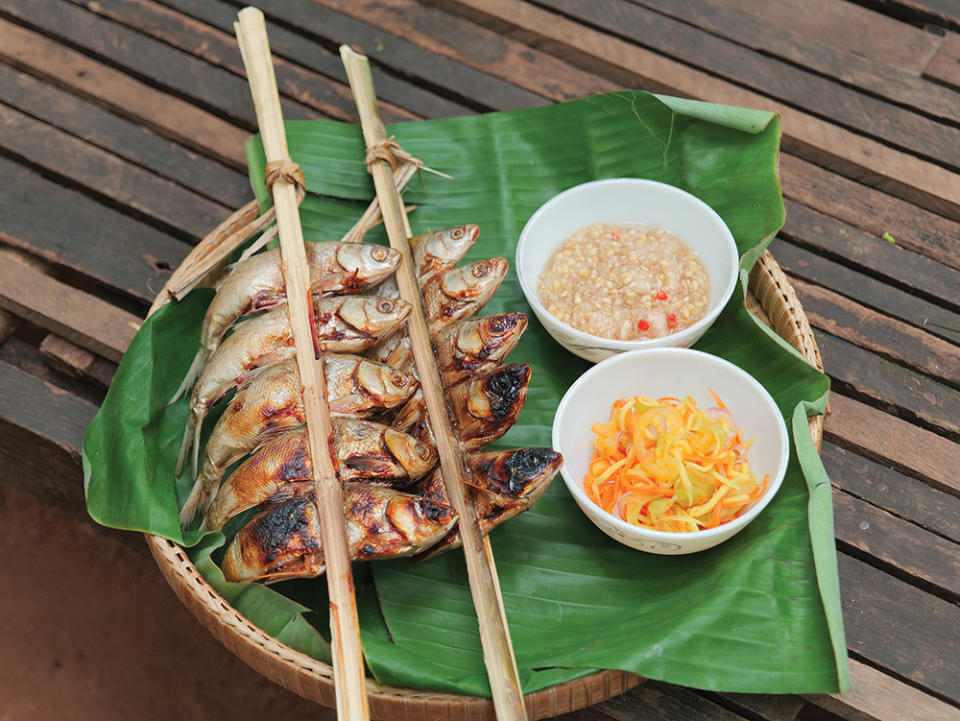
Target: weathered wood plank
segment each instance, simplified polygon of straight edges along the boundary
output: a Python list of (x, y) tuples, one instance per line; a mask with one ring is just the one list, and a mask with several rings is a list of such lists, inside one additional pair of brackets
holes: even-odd
[(92, 420), (97, 410), (96, 406), (49, 384), (0, 360), (0, 480), (16, 489), (44, 498), (46, 502), (75, 508), (83, 506), (82, 484), (80, 480), (80, 450), (85, 429)]
[(929, 691), (951, 698), (960, 697), (960, 676), (956, 672), (956, 660), (960, 655), (960, 607), (916, 588), (844, 553), (837, 555), (846, 631), (850, 650), (874, 664), (910, 681)]
[(631, 691), (598, 704), (592, 708), (617, 721), (698, 721), (702, 719), (711, 719), (711, 721), (743, 721), (743, 717), (688, 689), (653, 681), (647, 681)]
[(20, 68), (91, 100), (122, 117), (130, 119), (207, 156), (215, 158), (242, 172), (247, 167), (243, 146), (249, 136), (248, 132), (168, 93), (159, 91), (125, 73), (92, 59), (53, 40), (0, 18), (0, 56), (15, 67)]
[[(136, 76), (187, 99), (194, 105), (238, 124), (252, 132), (257, 127), (246, 81), (234, 74), (198, 59), (184, 52), (118, 24), (106, 20), (64, 0), (35, 0), (29, 3), (22, 3), (15, 0), (0, 0), (0, 10), (19, 21), (41, 28), (45, 33), (92, 53)], [(286, 119), (305, 119), (321, 117), (320, 113), (296, 101), (281, 100)]]
[(960, 89), (960, 34), (948, 33), (940, 49), (923, 71), (924, 77), (954, 89)]
[[(960, 272), (907, 247), (913, 243), (891, 242), (879, 236), (872, 235), (787, 198), (785, 202), (787, 213), (786, 223), (780, 234), (844, 264), (863, 270), (874, 276), (906, 288), (912, 293), (960, 310)], [(960, 224), (954, 229), (960, 239)]]
[(884, 357), (903, 363), (916, 370), (939, 379), (956, 388), (960, 388), (960, 347), (923, 331), (911, 325), (873, 310), (840, 295), (829, 289), (795, 277), (791, 281), (801, 301), (804, 310), (812, 326), (845, 339)]
[[(481, 69), (451, 61), (435, 49), (441, 37), (431, 37), (427, 43), (420, 43), (401, 32), (380, 29), (368, 23), (364, 17), (348, 12), (348, 7), (329, 8), (307, 0), (275, 0), (263, 9), (268, 18), (295, 28), (311, 37), (334, 44), (346, 42), (361, 49), (376, 64), (404, 77), (413, 79), (439, 91), (458, 102), (480, 109), (510, 110), (547, 104), (543, 95), (525, 89)], [(451, 43), (470, 39), (459, 35), (449, 38)], [(487, 48), (482, 57), (495, 53), (495, 48)], [(451, 34), (449, 29), (444, 28), (443, 35)]]
[(724, 704), (733, 710), (751, 719), (757, 718), (766, 721), (795, 721), (804, 705), (803, 701), (799, 696), (783, 694), (739, 694), (725, 693), (720, 695)]
[(80, 192), (59, 186), (25, 167), (0, 156), (0, 205), (3, 209), (3, 221), (0, 225), (0, 241), (81, 274), (146, 304), (151, 303), (173, 268), (177, 267), (189, 251), (190, 246), (145, 224), (98, 203)]
[(781, 153), (780, 161), (784, 195), (818, 212), (850, 224), (868, 234), (880, 238), (888, 232), (895, 237), (897, 244), (955, 269), (960, 269), (960, 226), (955, 221), (927, 211), (899, 198), (846, 178), (797, 157)]
[(922, 71), (944, 41), (939, 36), (848, 2), (838, 3), (831, 0), (807, 0), (801, 13), (790, 0), (739, 0), (735, 4), (722, 0), (695, 0), (679, 3), (662, 0), (635, 0), (640, 4), (757, 51), (770, 54), (884, 98), (951, 122), (955, 121), (959, 97), (949, 89), (936, 86), (920, 77)]
[(897, 576), (905, 576), (915, 583), (918, 579), (926, 584), (927, 590), (948, 601), (955, 602), (960, 598), (960, 545), (918, 528), (913, 524), (836, 489), (833, 495), (835, 525), (837, 540), (869, 555), (871, 565), (883, 564), (895, 568)]
[[(956, 721), (960, 721), (960, 709), (943, 702), (870, 666), (855, 659), (849, 659), (852, 687), (847, 694), (809, 695), (804, 697), (811, 705), (849, 721)], [(806, 718), (814, 719), (818, 717), (811, 715)]]
[[(95, 13), (137, 30), (217, 66), (241, 76), (245, 75), (236, 40), (232, 32), (222, 32), (167, 8), (140, 0), (70, 0)], [(278, 88), (281, 95), (334, 118), (355, 122), (354, 104), (349, 89), (346, 85), (274, 56)], [(380, 107), (386, 122), (394, 122), (415, 119), (414, 115), (388, 102), (383, 102)]]
[(47, 276), (41, 272), (25, 266), (16, 267), (11, 264), (0, 264), (0, 307), (28, 320), (112, 361), (118, 363), (143, 320), (108, 303)]
[(960, 543), (960, 499), (929, 486), (884, 464), (875, 462), (830, 442), (824, 442), (822, 449), (822, 459), (833, 485), (894, 515), (921, 526), (956, 543)]
[(840, 337), (817, 331), (815, 335), (827, 371), (834, 380), (846, 387), (844, 392), (873, 400), (901, 416), (914, 417), (938, 433), (944, 432), (956, 440), (960, 431), (960, 391), (922, 375), (910, 369), (886, 360)]
[(210, 200), (86, 142), (0, 103), (0, 147), (33, 165), (83, 188), (84, 192), (127, 213), (144, 218), (166, 231), (196, 242), (234, 210)]
[(315, 0), (322, 5), (374, 24), (382, 30), (399, 34), (439, 55), (498, 77), (531, 92), (557, 100), (569, 100), (618, 89), (616, 84), (575, 67), (552, 56), (479, 26), (433, 8), (421, 6), (411, 0)]
[[(547, 45), (553, 53), (624, 85), (716, 102), (775, 111), (781, 114), (785, 149), (863, 182), (895, 193), (950, 217), (960, 218), (960, 188), (955, 188), (954, 177), (948, 170), (870, 139), (741, 87), (560, 15), (517, 0), (458, 0), (472, 9), (517, 31), (529, 34), (528, 42)], [(584, 4), (583, 8), (592, 8), (594, 4)]]
[(775, 239), (769, 248), (780, 265), (790, 274), (837, 291), (859, 303), (907, 321), (928, 332), (955, 342), (960, 342), (960, 314), (896, 288), (780, 239)]
[(861, 3), (876, 10), (909, 22), (921, 23), (928, 23), (960, 30), (960, 8), (954, 0), (860, 0)]
[[(434, 118), (459, 116), (475, 113), (475, 101), (470, 105), (457, 102), (391, 74), (378, 67), (372, 70), (378, 97), (401, 108), (405, 108), (420, 117)], [(326, 49), (321, 43), (277, 24), (267, 22), (271, 48), (274, 58), (285, 58), (342, 83), (346, 83), (346, 76), (339, 55)], [(232, 33), (232, 26), (237, 14), (237, 7), (220, 0), (162, 0), (163, 4), (228, 33)], [(353, 43), (360, 43), (362, 38), (346, 35), (341, 38)]]
[(935, 488), (960, 497), (960, 476), (955, 472), (960, 466), (960, 445), (889, 414), (835, 392), (831, 394), (830, 409), (824, 424), (825, 438), (840, 446), (853, 449), (869, 458), (888, 464), (910, 475), (924, 480)]
[(39, 349), (40, 354), (56, 369), (74, 377), (87, 379), (92, 381), (101, 387), (108, 388), (116, 371), (116, 365), (99, 356), (56, 335), (50, 334), (45, 337), (41, 343)]
[(605, 0), (582, 3), (577, 0), (548, 0), (548, 5), (578, 19), (671, 57), (681, 58), (686, 63), (789, 105), (804, 108), (807, 113), (823, 118), (832, 123), (853, 129), (938, 163), (960, 169), (960, 129), (939, 122), (775, 58), (752, 51), (693, 25), (678, 21), (634, 4)]
[(251, 199), (251, 190), (246, 176), (223, 164), (197, 154), (138, 125), (63, 90), (0, 63), (0, 99), (6, 104), (151, 171), (233, 210)]

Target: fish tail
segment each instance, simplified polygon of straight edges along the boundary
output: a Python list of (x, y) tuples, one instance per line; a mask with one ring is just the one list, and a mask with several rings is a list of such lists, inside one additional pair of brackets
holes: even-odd
[(193, 441), (192, 445), (193, 449), (192, 462), (192, 470), (194, 479), (198, 478), (199, 470), (199, 456), (200, 438), (202, 427), (202, 417), (195, 424), (193, 430)]
[(192, 387), (200, 373), (203, 367), (205, 360), (205, 354), (202, 347), (195, 356), (183, 380), (171, 399), (167, 403), (168, 407), (172, 405)]
[(179, 517), (181, 529), (185, 530), (191, 525), (201, 506), (205, 504), (206, 499), (209, 495), (209, 491), (205, 490), (199, 478), (195, 483), (180, 513)]
[[(175, 474), (176, 478), (180, 476), (183, 470), (187, 456), (191, 446), (194, 436), (193, 432), (194, 420), (194, 416), (192, 410), (187, 421), (179, 453)], [(192, 475), (195, 479), (196, 474)]]

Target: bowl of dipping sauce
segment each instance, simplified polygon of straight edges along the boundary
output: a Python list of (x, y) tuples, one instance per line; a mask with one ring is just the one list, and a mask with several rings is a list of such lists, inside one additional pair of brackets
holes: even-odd
[(566, 487), (585, 515), (605, 534), (624, 545), (647, 552), (672, 555), (692, 553), (715, 546), (740, 532), (764, 510), (781, 486), (790, 456), (786, 425), (771, 395), (748, 372), (716, 356), (691, 349), (659, 348), (622, 353), (594, 365), (569, 388), (559, 404), (552, 430), (553, 448), (563, 454), (562, 476)]
[(517, 245), (516, 266), (522, 290), (541, 323), (555, 340), (575, 354), (594, 363), (621, 352), (643, 348), (690, 346), (710, 327), (732, 295), (739, 275), (739, 258), (734, 238), (720, 216), (699, 198), (676, 187), (648, 179), (618, 178), (588, 182), (565, 190), (542, 205), (526, 223)]

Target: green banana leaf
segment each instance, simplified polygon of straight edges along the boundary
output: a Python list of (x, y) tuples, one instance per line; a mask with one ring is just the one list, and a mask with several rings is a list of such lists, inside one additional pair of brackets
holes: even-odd
[[(750, 372), (771, 392), (796, 435), (790, 466), (777, 499), (743, 532), (712, 550), (682, 557), (648, 555), (619, 545), (594, 528), (557, 481), (533, 509), (492, 532), (492, 542), (524, 691), (531, 692), (608, 667), (678, 684), (728, 692), (817, 693), (845, 690), (849, 683), (834, 551), (830, 488), (804, 422), (808, 413), (821, 412), (829, 381), (746, 312), (741, 287), (716, 323), (695, 347), (728, 359)], [(512, 260), (521, 227), (540, 204), (563, 189), (592, 179), (623, 176), (652, 178), (684, 188), (708, 202), (727, 222), (741, 251), (742, 279), (782, 224), (785, 215), (777, 177), (779, 118), (768, 113), (632, 92), (622, 92), (531, 110), (396, 125), (389, 129), (406, 150), (454, 180), (425, 173), (410, 184), (404, 200), (418, 206), (410, 218), (415, 233), (470, 221), (480, 224), (482, 235), (467, 260), (500, 255)], [(293, 647), (322, 660), (329, 658), (326, 588), (323, 580), (289, 581), (266, 588), (227, 584), (218, 570), (224, 534), (181, 533), (176, 518), (190, 481), (172, 479), (187, 401), (165, 406), (192, 359), (210, 290), (200, 290), (154, 314), (134, 340), (84, 444), (85, 485), (90, 515), (105, 525), (160, 534), (185, 545), (204, 576), (250, 620)], [(371, 674), (382, 684), (483, 696), (490, 695), (461, 550), (419, 564), (405, 560), (354, 565), (365, 657)], [(330, 121), (287, 123), (289, 150), (304, 171), (308, 192), (299, 212), (308, 241), (339, 239), (375, 194), (362, 162), (364, 149), (359, 127)], [(527, 362), (534, 368), (528, 399), (516, 425), (494, 447), (548, 446), (556, 403), (588, 364), (559, 348), (530, 313), (512, 270), (485, 312), (527, 310), (531, 324), (510, 361)], [(262, 148), (255, 137), (247, 146), (252, 185), (263, 206), (268, 205)], [(384, 242), (378, 228), (367, 239)]]

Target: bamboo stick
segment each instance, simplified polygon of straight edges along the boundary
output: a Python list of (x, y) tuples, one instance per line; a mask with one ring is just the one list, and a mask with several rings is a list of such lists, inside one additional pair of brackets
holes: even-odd
[[(478, 616), (482, 646), (496, 714), (499, 721), (521, 721), (526, 718), (523, 697), (501, 597), (499, 584), (489, 543), (480, 530), (472, 496), (463, 481), (464, 473), (461, 449), (450, 421), (423, 307), (420, 289), (414, 273), (409, 242), (411, 231), (399, 194), (395, 188), (390, 164), (385, 160), (379, 160), (369, 165), (390, 243), (403, 256), (396, 274), (401, 297), (413, 306), (408, 322), (408, 334), (435, 438), (446, 488), (451, 503), (460, 516), (459, 525), (473, 600)], [(372, 148), (388, 139), (378, 111), (368, 59), (343, 44), (340, 51), (361, 120), (366, 147)]]
[[(352, 574), (346, 538), (341, 488), (330, 452), (332, 433), (321, 352), (315, 346), (308, 267), (299, 216), (296, 186), (281, 177), (272, 186), (279, 232), (283, 273), (302, 384), (310, 451), (313, 459), (314, 477), (330, 601), (333, 666), (338, 716), (341, 721), (368, 721), (369, 712), (365, 689), (365, 676)], [(252, 94), (267, 160), (271, 162), (289, 159), (279, 99), (263, 16), (260, 10), (249, 7), (240, 11), (235, 27)]]

